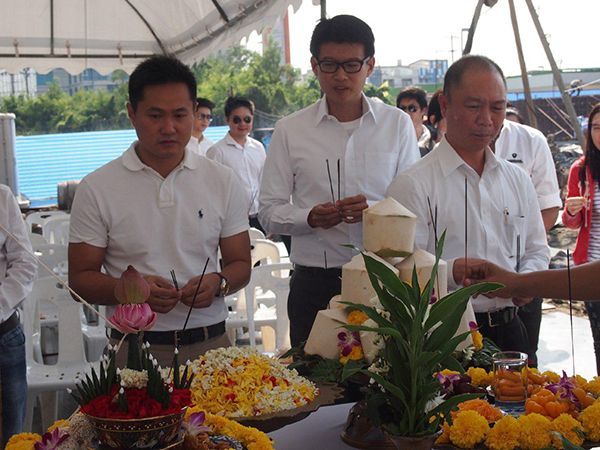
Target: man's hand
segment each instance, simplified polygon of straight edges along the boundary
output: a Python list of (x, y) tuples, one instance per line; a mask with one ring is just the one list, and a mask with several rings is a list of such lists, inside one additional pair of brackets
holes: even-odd
[(362, 211), (368, 207), (367, 201), (365, 196), (361, 194), (351, 197), (347, 197), (336, 202), (336, 206), (339, 212), (341, 219), (346, 223), (356, 223), (362, 221)]
[[(464, 258), (455, 259), (453, 274), (456, 280), (457, 271), (463, 279), (463, 286), (469, 286), (481, 282), (496, 282), (505, 285), (505, 287), (482, 295), (489, 297), (496, 297), (509, 298), (514, 297), (515, 284), (518, 277), (517, 273), (508, 271), (488, 261), (474, 258), (469, 258), (465, 267)], [(518, 302), (525, 299), (514, 299)], [(529, 302), (526, 300), (524, 304)]]
[(159, 276), (147, 275), (143, 277), (148, 283), (150, 287), (150, 296), (147, 301), (153, 311), (160, 313), (167, 313), (174, 308), (181, 298), (181, 293), (166, 279)]
[(181, 302), (189, 307), (193, 304), (194, 308), (205, 308), (210, 306), (215, 298), (219, 287), (221, 278), (215, 273), (204, 274), (204, 276), (195, 300), (193, 301), (194, 295), (201, 277), (199, 276), (190, 279), (186, 285), (181, 289)]
[(307, 219), (308, 224), (313, 228), (321, 228), (328, 229), (341, 223), (342, 219), (340, 215), (339, 210), (333, 203), (329, 202), (323, 204), (319, 204), (312, 208)]
[(582, 210), (585, 205), (586, 201), (584, 197), (568, 197), (565, 201), (565, 207), (570, 215), (573, 216), (577, 214)]

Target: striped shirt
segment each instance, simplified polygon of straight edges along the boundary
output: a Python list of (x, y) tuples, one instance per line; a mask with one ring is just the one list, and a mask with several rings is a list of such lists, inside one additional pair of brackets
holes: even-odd
[(592, 216), (591, 218), (590, 237), (588, 249), (588, 261), (593, 261), (600, 260), (600, 187), (600, 183), (595, 181), (594, 184), (594, 190), (593, 205), (591, 205)]

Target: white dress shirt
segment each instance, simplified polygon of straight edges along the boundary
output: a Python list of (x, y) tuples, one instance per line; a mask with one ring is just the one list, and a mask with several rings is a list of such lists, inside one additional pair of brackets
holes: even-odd
[[(417, 215), (416, 246), (434, 254), (435, 244), (434, 231), (427, 200), (429, 198), (433, 209), (437, 207), (437, 233), (439, 238), (446, 229), (445, 245), (442, 256), (448, 263), (448, 286), (453, 289), (457, 287), (452, 275), (454, 259), (465, 256), (465, 178), (467, 182), (467, 256), (487, 259), (508, 270), (515, 270), (517, 262), (517, 236), (520, 236), (520, 273), (548, 269), (549, 253), (546, 236), (533, 185), (525, 172), (513, 164), (495, 156), (490, 149), (486, 149), (486, 162), (481, 177), (458, 155), (445, 138), (433, 150), (411, 168), (397, 177), (387, 193)], [(481, 296), (472, 304), (475, 312), (494, 311), (509, 306), (513, 306), (512, 299), (488, 298)]]
[(20, 209), (9, 187), (0, 184), (0, 220), (3, 227), (9, 231), (20, 242), (18, 243), (2, 229), (0, 229), (0, 322), (6, 321), (14, 312), (16, 308), (30, 292), (37, 272), (37, 262), (34, 257), (23, 248), (19, 243), (23, 244), (30, 252), (32, 249), (26, 225), (22, 218)]
[(213, 141), (204, 136), (200, 142), (197, 137), (191, 136), (190, 140), (186, 146), (187, 150), (202, 156), (206, 156), (206, 153), (209, 148), (214, 145)]
[(496, 155), (524, 169), (530, 176), (536, 192), (540, 211), (554, 207), (562, 207), (559, 188), (554, 161), (545, 137), (540, 131), (528, 126), (519, 124), (508, 120), (504, 120), (503, 127), (494, 145)]
[[(331, 187), (338, 200), (338, 186), (337, 161), (340, 160), (340, 198), (364, 194), (370, 203), (383, 199), (389, 185), (396, 175), (417, 161), (420, 157), (413, 125), (408, 115), (398, 109), (370, 99), (363, 95), (363, 113), (356, 126), (343, 124), (329, 114), (325, 96), (314, 104), (278, 121), (270, 144), (261, 185), (259, 219), (264, 228), (271, 233), (293, 235), (290, 260), (297, 264), (315, 267), (325, 267), (325, 251), (327, 259), (327, 267), (340, 267), (351, 259), (353, 252), (341, 245), (350, 243), (362, 249), (362, 223), (351, 224), (341, 223), (329, 229), (310, 227), (307, 221), (311, 209), (318, 204), (332, 202)], [(328, 159), (331, 175), (331, 186), (328, 175), (326, 161)]]
[(207, 157), (227, 166), (231, 168), (241, 182), (247, 195), (248, 215), (251, 216), (258, 214), (258, 198), (263, 168), (265, 163), (266, 155), (265, 149), (261, 142), (248, 136), (243, 146), (237, 143), (228, 132), (225, 137), (209, 148), (206, 154)]

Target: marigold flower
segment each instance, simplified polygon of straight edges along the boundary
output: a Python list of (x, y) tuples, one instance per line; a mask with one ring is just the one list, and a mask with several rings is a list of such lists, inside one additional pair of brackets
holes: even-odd
[(355, 311), (350, 312), (347, 317), (348, 324), (353, 325), (362, 325), (368, 318), (368, 317), (364, 312), (357, 310), (353, 310)]
[(541, 374), (551, 383), (558, 383), (560, 380), (560, 375), (552, 371), (546, 371)]
[[(552, 421), (552, 430), (559, 432), (572, 443), (577, 446), (579, 446), (583, 443), (584, 439), (582, 434), (583, 430), (581, 423), (568, 414), (562, 413), (557, 418)], [(562, 439), (558, 436), (552, 433), (552, 438), (553, 446), (558, 449), (563, 449)]]
[(600, 377), (596, 376), (588, 382), (585, 388), (587, 391), (595, 395), (599, 395), (600, 393)]
[(549, 419), (537, 413), (532, 413), (527, 415), (521, 416), (518, 420), (521, 426), (522, 431), (520, 435), (519, 441), (521, 449), (526, 450), (536, 450), (550, 446), (551, 442), (551, 437), (550, 433), (551, 429), (551, 423)]
[(478, 387), (485, 387), (489, 386), (492, 382), (494, 377), (493, 372), (487, 372), (482, 368), (471, 367), (467, 370), (467, 374), (471, 379), (471, 385)]
[(449, 444), (450, 442), (450, 425), (445, 420), (442, 425), (442, 432), (435, 442), (435, 445)]
[(496, 422), (488, 434), (485, 444), (490, 450), (511, 450), (518, 447), (521, 431), (521, 427), (519, 421), (512, 416), (506, 415)]
[(54, 431), (54, 429), (59, 428), (69, 428), (70, 424), (69, 420), (61, 419), (56, 421), (49, 427), (47, 431), (50, 432)]
[(487, 419), (489, 423), (493, 423), (502, 418), (502, 413), (499, 409), (494, 407), (484, 400), (478, 399), (473, 399), (462, 402), (458, 404), (459, 412), (452, 412), (452, 416), (454, 417), (461, 411), (465, 411), (470, 410), (478, 412), (482, 416)]
[(450, 439), (453, 444), (461, 448), (472, 448), (483, 441), (484, 441), (490, 428), (488, 422), (485, 418), (475, 411), (460, 411), (456, 416), (450, 429)]
[(33, 450), (36, 442), (41, 442), (42, 438), (39, 434), (35, 433), (21, 433), (12, 436), (9, 440), (4, 450)]
[(600, 403), (596, 402), (581, 412), (579, 416), (579, 420), (583, 426), (584, 431), (588, 439), (594, 442), (600, 442)]
[(574, 377), (571, 377), (571, 379), (577, 386), (585, 389), (588, 383), (587, 379), (579, 375), (575, 375)]

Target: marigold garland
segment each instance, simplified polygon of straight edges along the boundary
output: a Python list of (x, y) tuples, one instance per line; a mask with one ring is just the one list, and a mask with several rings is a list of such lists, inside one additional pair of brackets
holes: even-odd
[(551, 429), (551, 423), (549, 419), (537, 413), (532, 413), (527, 415), (521, 416), (518, 420), (521, 426), (521, 430), (519, 442), (522, 450), (536, 450), (548, 447), (551, 443), (551, 437), (550, 433)]
[(68, 428), (70, 424), (69, 420), (64, 419), (60, 419), (56, 421), (48, 428), (47, 432), (51, 432), (57, 428)]
[(348, 324), (355, 325), (360, 325), (364, 323), (368, 318), (368, 316), (363, 312), (358, 310), (354, 310), (349, 313), (347, 317)]
[(489, 423), (495, 422), (503, 417), (502, 412), (497, 408), (493, 406), (485, 400), (477, 399), (472, 399), (459, 403), (458, 406), (459, 412), (452, 412), (453, 419), (461, 411), (465, 411), (470, 410), (475, 411), (485, 418)]
[(511, 450), (517, 448), (519, 445), (519, 440), (521, 431), (521, 427), (517, 419), (509, 415), (507, 415), (498, 420), (489, 432), (485, 443), (487, 447), (493, 450)]
[(594, 378), (589, 381), (585, 387), (586, 390), (591, 393), (597, 396), (600, 395), (600, 377), (596, 376)]
[[(580, 447), (584, 440), (583, 435), (583, 428), (581, 423), (565, 412), (552, 421), (552, 430), (560, 433), (572, 443)], [(552, 434), (551, 439), (552, 437), (553, 446), (558, 449), (563, 449), (562, 439), (558, 436)]]
[(35, 446), (35, 443), (41, 441), (42, 437), (36, 433), (20, 433), (12, 436), (9, 440), (4, 450), (33, 450)]
[(493, 372), (488, 372), (482, 368), (471, 367), (467, 369), (467, 374), (471, 379), (471, 385), (478, 387), (485, 387), (490, 386), (492, 382), (494, 377)]
[(541, 374), (551, 383), (558, 383), (560, 380), (560, 375), (552, 371), (546, 371)]
[(600, 403), (596, 402), (584, 410), (580, 413), (579, 418), (588, 439), (594, 442), (600, 442)]
[(490, 428), (488, 422), (485, 418), (475, 411), (469, 410), (465, 411), (460, 411), (454, 419), (449, 432), (451, 442), (455, 445), (462, 448), (472, 448), (476, 445), (484, 441)]

